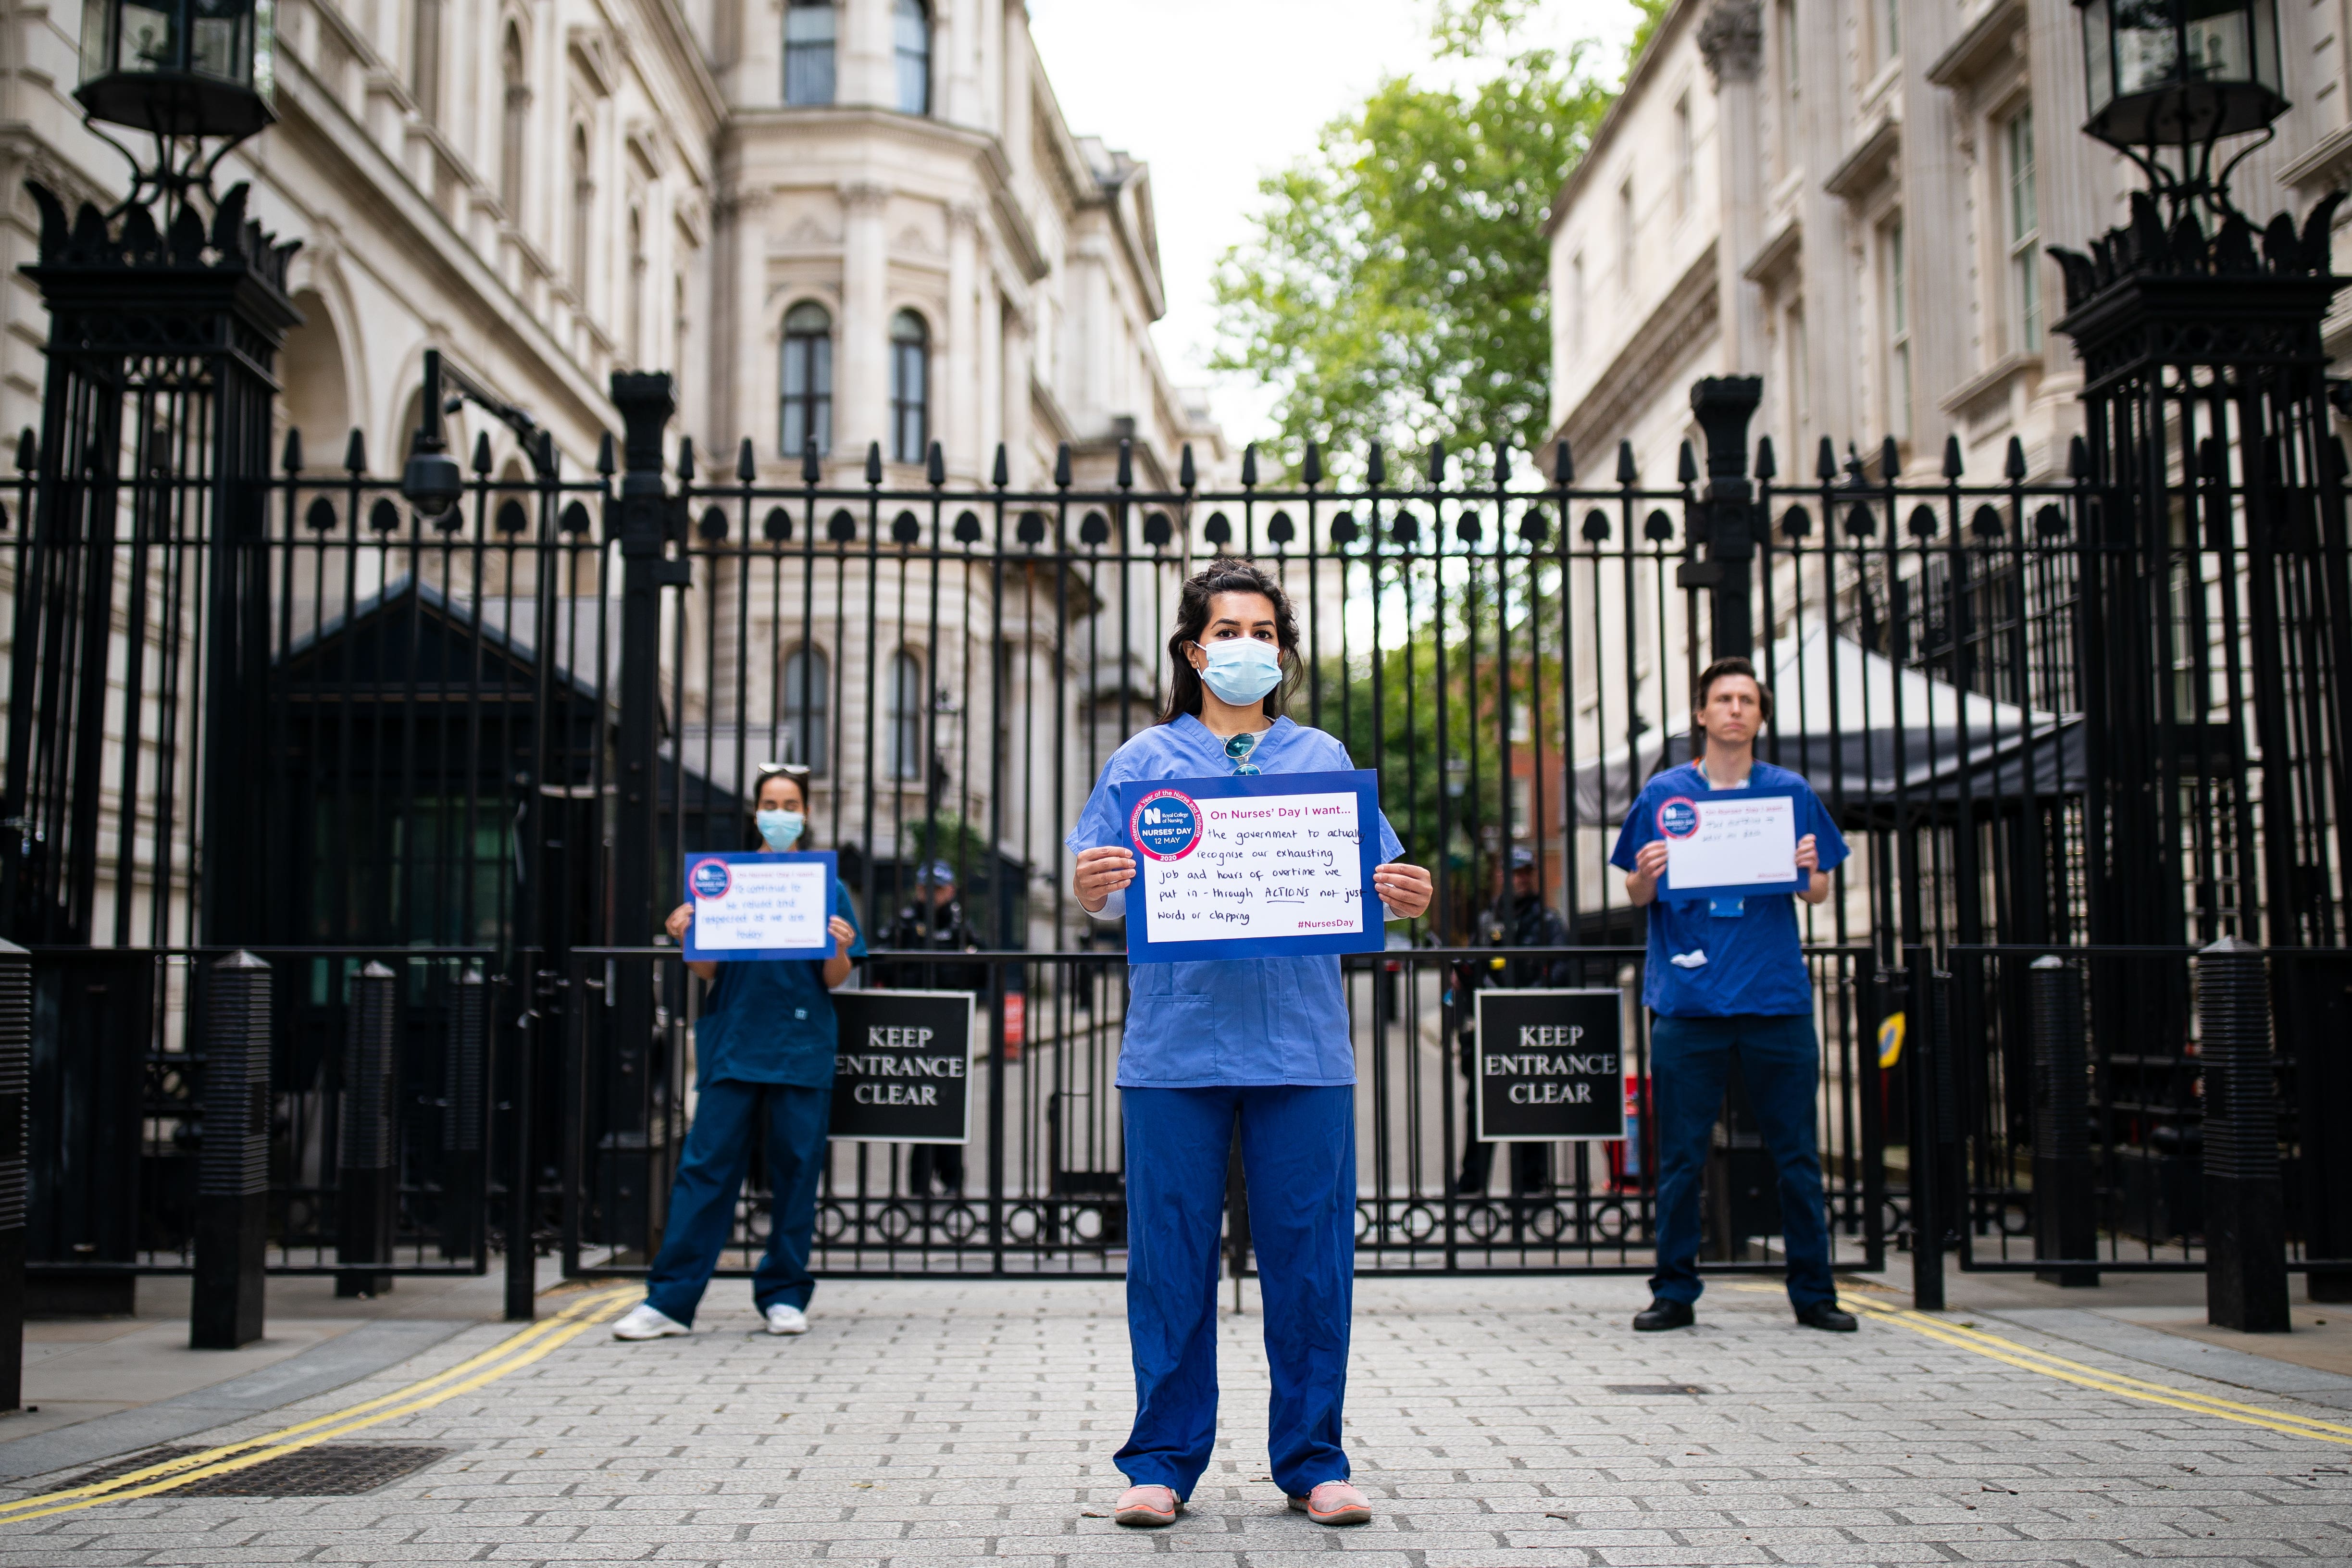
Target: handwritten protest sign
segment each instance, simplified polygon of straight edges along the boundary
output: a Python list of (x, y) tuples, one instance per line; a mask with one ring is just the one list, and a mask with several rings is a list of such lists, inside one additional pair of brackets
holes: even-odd
[(700, 855), (688, 858), (686, 894), (695, 916), (688, 929), (685, 958), (695, 961), (717, 960), (827, 959), (835, 947), (826, 930), (836, 884), (835, 855), (830, 851), (779, 855), (756, 852)]
[(1129, 783), (1121, 786), (1121, 808), (1138, 859), (1138, 877), (1128, 895), (1129, 952), (1133, 963), (1174, 962), (1378, 951), (1384, 945), (1384, 918), (1370, 879), (1378, 859), (1377, 774), (1368, 771)]
[(1658, 830), (1668, 847), (1666, 877), (1660, 891), (1666, 898), (1682, 899), (1733, 894), (1794, 893), (1806, 886), (1795, 867), (1796, 805), (1792, 790), (1755, 788), (1671, 797), (1657, 807)]

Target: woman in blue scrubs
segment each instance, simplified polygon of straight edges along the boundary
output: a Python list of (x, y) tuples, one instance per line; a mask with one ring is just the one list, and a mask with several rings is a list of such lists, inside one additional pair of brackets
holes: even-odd
[[(1131, 1436), (1114, 1459), (1130, 1481), (1113, 1515), (1124, 1526), (1169, 1525), (1209, 1463), (1215, 1437), (1218, 1245), (1229, 1152), (1237, 1116), (1261, 1286), (1272, 1391), (1269, 1445), (1272, 1474), (1296, 1510), (1326, 1525), (1365, 1523), (1370, 1516), (1340, 1444), (1355, 1244), (1354, 1054), (1338, 956), (1135, 965), (1116, 1083), (1122, 1092), (1129, 1242), (1127, 1299), (1139, 1404)], [(1283, 685), (1299, 669), (1297, 620), (1280, 584), (1251, 563), (1224, 558), (1183, 584), (1171, 650), (1170, 706), (1159, 723), (1126, 742), (1108, 762), (1066, 845), (1076, 855), (1074, 893), (1097, 919), (1118, 920), (1136, 867), (1118, 806), (1118, 788), (1129, 781), (1349, 770), (1354, 764), (1337, 739), (1281, 716)], [(1431, 901), (1428, 872), (1393, 862), (1402, 847), (1383, 816), (1375, 887), (1391, 918), (1417, 918)]]
[[(837, 879), (829, 929), (835, 951), (828, 960), (694, 962), (686, 966), (712, 985), (696, 1028), (698, 1099), (673, 1187), (664, 1243), (648, 1276), (647, 1300), (614, 1322), (614, 1337), (638, 1341), (689, 1333), (697, 1308), (734, 1226), (736, 1201), (747, 1171), (754, 1118), (765, 1114), (770, 1179), (771, 1237), (753, 1281), (753, 1298), (771, 1334), (803, 1334), (814, 1282), (808, 1269), (816, 1198), (824, 1163), (837, 1034), (831, 994), (865, 953), (849, 892)], [(761, 766), (754, 824), (761, 847), (774, 854), (804, 847), (806, 768), (772, 763)], [(675, 910), (666, 925), (672, 940), (682, 942), (693, 917), (690, 903)]]

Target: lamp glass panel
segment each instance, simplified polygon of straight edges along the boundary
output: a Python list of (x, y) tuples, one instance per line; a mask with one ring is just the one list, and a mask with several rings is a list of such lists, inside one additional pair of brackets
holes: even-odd
[(2250, 11), (2252, 21), (2252, 40), (2254, 56), (2254, 78), (2276, 92), (2283, 87), (2279, 54), (2278, 25), (2274, 0), (2252, 0)]
[(2095, 114), (2112, 101), (2115, 94), (2114, 74), (2106, 0), (2090, 0), (2080, 7), (2087, 76), (2087, 95), (2090, 110)]
[(163, 7), (124, 4), (120, 8), (111, 69), (125, 72), (142, 73), (173, 69), (178, 65), (173, 11)]
[(2184, 33), (2186, 48), (2185, 77), (2193, 81), (2240, 81), (2254, 79), (2249, 10), (2236, 0), (2187, 0)]
[(2115, 90), (2119, 97), (2145, 91), (2179, 79), (2179, 34), (2175, 24), (2175, 6), (2167, 0), (2119, 0), (2114, 10)]

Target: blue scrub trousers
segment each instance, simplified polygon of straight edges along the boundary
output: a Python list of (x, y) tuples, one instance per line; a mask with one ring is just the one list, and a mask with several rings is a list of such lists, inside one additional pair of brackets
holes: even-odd
[(816, 1198), (826, 1154), (831, 1089), (720, 1080), (703, 1086), (675, 1178), (664, 1241), (649, 1274), (646, 1301), (664, 1314), (688, 1326), (733, 1228), (736, 1201), (747, 1173), (754, 1117), (765, 1107), (771, 1209), (769, 1244), (752, 1281), (754, 1302), (761, 1311), (779, 1302), (805, 1309), (815, 1285), (808, 1269)]
[(1728, 1058), (1738, 1051), (1749, 1104), (1777, 1169), (1789, 1299), (1797, 1312), (1834, 1299), (1815, 1124), (1820, 1048), (1811, 1016), (1741, 1016), (1703, 1018), (1654, 1017), (1650, 1050), (1658, 1153), (1656, 1204), (1657, 1268), (1649, 1283), (1657, 1299), (1694, 1304), (1704, 1289), (1696, 1266), (1700, 1238), (1699, 1187), (1701, 1172), (1724, 1101)]
[(1258, 1262), (1272, 1393), (1268, 1445), (1272, 1479), (1293, 1497), (1351, 1474), (1340, 1436), (1350, 1325), (1356, 1216), (1352, 1086), (1271, 1086), (1122, 1089), (1129, 1215), (1128, 1308), (1137, 1386), (1136, 1425), (1114, 1461), (1134, 1485), (1162, 1484), (1187, 1499), (1210, 1461), (1215, 1439), (1218, 1387), (1215, 1353), (1219, 1247), (1231, 1141), (1237, 1110), (1252, 1240)]

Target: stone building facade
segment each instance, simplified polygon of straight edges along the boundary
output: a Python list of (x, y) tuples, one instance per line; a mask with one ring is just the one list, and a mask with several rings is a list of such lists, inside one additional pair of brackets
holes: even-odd
[[(1215, 446), (1200, 403), (1171, 384), (1149, 331), (1164, 308), (1148, 165), (1069, 130), (1035, 55), (1020, 0), (279, 0), (276, 127), (230, 154), (219, 183), (250, 178), (264, 225), (302, 243), (291, 284), (307, 319), (286, 353), (284, 410), (315, 451), (340, 454), (347, 429), (360, 429), (378, 468), (403, 455), (426, 345), (541, 418), (573, 464), (593, 457), (612, 369), (669, 369), (678, 376), (680, 433), (709, 452), (752, 436), (765, 468), (798, 467), (783, 426), (793, 418), (854, 474), (871, 440), (895, 463), (940, 440), (956, 479), (983, 479), (995, 442), (1007, 443), (1016, 485), (1048, 475), (1057, 443), (1104, 452), (1127, 434), (1155, 477), (1186, 439)], [(45, 316), (17, 266), (30, 259), (37, 224), (23, 179), (110, 201), (125, 175), (121, 156), (89, 132), (69, 95), (77, 75), (79, 7), (15, 4), (2, 10), (0, 178), (7, 190), (5, 349), (0, 351), (0, 421), (37, 424)]]
[[(1079, 485), (1110, 481), (1122, 441), (1131, 441), (1139, 485), (1171, 484), (1188, 443), (1208, 484), (1226, 472), (1229, 457), (1198, 399), (1173, 385), (1150, 337), (1165, 305), (1148, 165), (1070, 130), (1032, 43), (1023, 0), (277, 0), (276, 125), (229, 154), (215, 183), (251, 182), (253, 213), (281, 238), (300, 240), (288, 287), (303, 317), (279, 360), (281, 430), (299, 427), (310, 470), (338, 470), (355, 432), (371, 474), (398, 473), (418, 420), (422, 356), (428, 347), (551, 431), (565, 473), (583, 475), (617, 419), (605, 393), (614, 370), (673, 371), (679, 405), (669, 439), (694, 438), (705, 472), (731, 473), (739, 440), (750, 438), (762, 481), (795, 485), (812, 443), (831, 483), (861, 487), (868, 445), (880, 447), (888, 486), (919, 488), (935, 441), (952, 485), (986, 485), (1001, 442), (1013, 488), (1048, 488), (1065, 442)], [(1083, 796), (1102, 713), (1150, 679), (1070, 629), (1094, 612), (1118, 617), (1118, 593), (1080, 588), (1057, 617), (1052, 576), (1019, 575), (1001, 614), (988, 573), (963, 573), (948, 593), (860, 562), (767, 592), (799, 559), (752, 563), (763, 591), (742, 594), (736, 562), (699, 563), (691, 590), (666, 596), (665, 719), (687, 752), (799, 755), (819, 765), (817, 812), (842, 834), (874, 819), (872, 854), (898, 855), (910, 816), (1003, 821), (1002, 855), (1048, 874), (1063, 824), (1026, 804)], [(0, 1), (0, 430), (40, 425), (47, 314), (20, 266), (35, 258), (38, 218), (24, 181), (111, 206), (129, 171), (75, 104), (80, 7)], [(468, 405), (447, 435), (462, 461), (486, 436), (500, 478), (529, 471), (514, 435)], [(869, 617), (821, 613), (872, 594), (939, 609)], [(402, 564), (357, 566), (352, 602), (399, 589)], [(294, 639), (332, 625), (341, 600), (290, 605)], [(1158, 586), (1143, 573), (1128, 589), (1129, 613), (1150, 625)], [(474, 566), (458, 552), (436, 586), (459, 603)], [(693, 756), (688, 765), (723, 793), (734, 778)], [(1024, 804), (995, 814), (992, 798), (1015, 790)]]
[[(1908, 473), (1937, 472), (1946, 434), (1958, 435), (1970, 475), (1995, 476), (2011, 437), (2020, 438), (2036, 477), (2063, 471), (2081, 376), (2067, 339), (2050, 331), (2063, 291), (2046, 245), (2075, 248), (2123, 220), (2125, 194), (2141, 183), (2126, 159), (2078, 131), (2086, 115), (2080, 14), (2071, 0), (1676, 0), (1551, 211), (1555, 421), (1580, 451), (1597, 454), (1630, 439), (1644, 477), (1667, 482), (1682, 439), (1696, 440), (1686, 388), (1703, 374), (1761, 374), (1767, 384), (1756, 432), (1773, 436), (1784, 470), (1809, 475), (1820, 437), (1854, 443), (1874, 475), (1882, 437), (1895, 437)], [(2279, 7), (2288, 112), (2233, 179), (2239, 203), (2260, 220), (2284, 207), (2301, 214), (2352, 170), (2344, 0)], [(2352, 308), (2330, 321), (2330, 348), (2352, 347)]]

